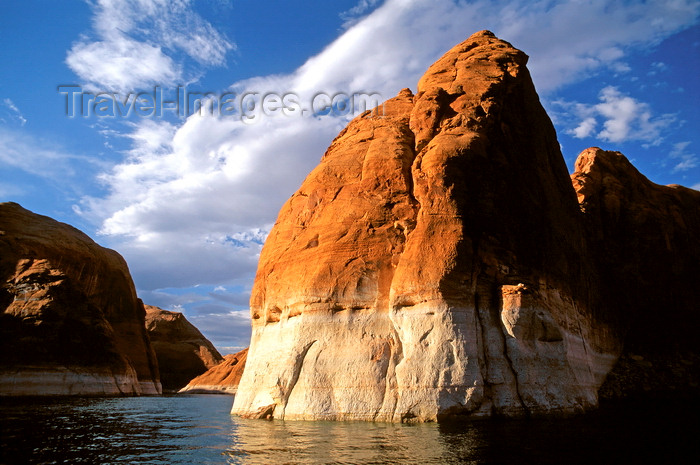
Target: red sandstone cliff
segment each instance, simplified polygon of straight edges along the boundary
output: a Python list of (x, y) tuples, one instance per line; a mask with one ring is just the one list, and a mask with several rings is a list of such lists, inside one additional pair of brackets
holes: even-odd
[(242, 351), (224, 356), (224, 360), (219, 364), (209, 369), (208, 371), (193, 379), (183, 388), (178, 392), (183, 393), (212, 393), (235, 394), (245, 367), (248, 350), (247, 348)]
[(157, 362), (144, 327), (144, 306), (137, 297), (127, 265), (118, 253), (100, 246), (75, 228), (29, 211), (14, 203), (1, 203), (0, 208), (0, 342), (0, 395), (77, 395), (156, 394), (161, 392)]
[(608, 325), (598, 299), (598, 274), (589, 252), (579, 207), (551, 122), (542, 108), (526, 67), (527, 55), (484, 30), (448, 51), (421, 78), (415, 95), (406, 88), (377, 112), (367, 112), (354, 119), (335, 139), (320, 162), (282, 209), (262, 251), (251, 299), (253, 333), (246, 367), (232, 412), (253, 417), (430, 421), (449, 414), (490, 415), (580, 410), (597, 404), (597, 391), (621, 347)]
[(154, 306), (146, 305), (146, 316), (145, 325), (158, 361), (163, 390), (176, 391), (183, 387), (193, 378), (216, 366), (224, 360), (210, 341), (204, 337), (198, 329), (188, 321), (182, 313), (164, 310)]

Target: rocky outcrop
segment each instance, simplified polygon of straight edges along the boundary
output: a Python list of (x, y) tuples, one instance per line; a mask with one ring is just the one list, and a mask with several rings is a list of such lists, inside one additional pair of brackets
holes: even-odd
[(100, 246), (75, 228), (29, 211), (14, 203), (1, 203), (0, 208), (0, 310), (0, 395), (122, 395), (157, 394), (161, 392), (157, 362), (144, 327), (144, 306), (138, 298), (126, 263), (118, 253)]
[(183, 393), (197, 394), (199, 393), (222, 394), (236, 394), (245, 366), (248, 350), (247, 348), (242, 351), (224, 356), (224, 360), (220, 363), (199, 376), (193, 379), (183, 388), (178, 392)]
[(182, 313), (164, 310), (155, 306), (145, 305), (146, 315), (145, 324), (158, 361), (163, 389), (167, 391), (176, 391), (183, 387), (193, 378), (216, 366), (223, 361), (223, 358), (210, 341), (204, 337), (198, 329), (188, 321)]
[(248, 361), (231, 411), (242, 416), (291, 419), (354, 419), (392, 421), (432, 421), (447, 415), (518, 415), (531, 413), (576, 411), (596, 405), (598, 389), (620, 351), (620, 343), (608, 324), (597, 295), (598, 275), (589, 253), (579, 207), (551, 122), (542, 108), (526, 67), (527, 55), (484, 30), (448, 52), (422, 76), (415, 95), (406, 88), (377, 111), (359, 115), (335, 139), (317, 167), (283, 207), (262, 251), (250, 304), (253, 330)]
[(700, 278), (700, 192), (677, 185), (665, 186), (654, 184), (641, 174), (621, 153), (590, 148), (579, 155), (571, 178), (580, 203), (591, 251), (601, 275), (600, 293), (615, 319), (615, 326), (624, 345), (623, 354), (603, 386), (602, 395), (606, 397), (619, 397), (651, 392), (697, 388), (700, 381), (700, 356), (695, 339), (696, 328), (700, 325), (700, 307), (697, 302), (697, 283)]

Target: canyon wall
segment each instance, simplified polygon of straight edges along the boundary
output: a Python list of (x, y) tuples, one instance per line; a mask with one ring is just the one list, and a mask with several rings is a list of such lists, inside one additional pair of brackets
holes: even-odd
[(124, 395), (159, 394), (161, 390), (157, 361), (144, 326), (145, 307), (138, 298), (126, 263), (118, 253), (100, 246), (75, 228), (29, 211), (14, 203), (0, 203), (0, 345), (0, 395)]
[(579, 411), (597, 405), (597, 391), (621, 350), (621, 340), (602, 307), (596, 263), (591, 259), (580, 209), (551, 123), (541, 105), (526, 67), (527, 55), (484, 30), (449, 51), (422, 76), (415, 95), (407, 88), (375, 110), (359, 115), (336, 137), (319, 164), (283, 207), (262, 251), (251, 299), (253, 332), (247, 361), (231, 413), (249, 417), (292, 419), (351, 419), (393, 421), (432, 421), (448, 415), (514, 415)]
[(637, 170), (623, 154), (594, 147), (583, 151), (578, 158), (571, 178), (579, 200), (590, 250), (601, 278), (599, 290), (607, 312), (624, 344), (623, 353), (601, 389), (601, 396), (608, 398), (657, 395), (673, 391), (674, 397), (694, 390), (696, 396), (700, 381), (700, 352), (697, 346), (695, 332), (700, 323), (700, 305), (695, 287), (700, 279), (700, 192), (677, 185), (663, 186), (652, 183)]
[(223, 358), (210, 341), (204, 337), (198, 329), (188, 321), (182, 313), (164, 310), (158, 307), (145, 305), (146, 317), (145, 322), (151, 344), (155, 352), (158, 362), (162, 386), (165, 391), (176, 391), (182, 388), (192, 379), (221, 363)]

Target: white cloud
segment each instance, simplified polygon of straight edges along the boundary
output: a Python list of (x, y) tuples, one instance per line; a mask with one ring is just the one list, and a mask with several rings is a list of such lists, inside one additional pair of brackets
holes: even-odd
[(96, 159), (70, 153), (58, 147), (55, 141), (48, 141), (40, 139), (22, 130), (10, 130), (0, 126), (0, 166), (17, 169), (43, 178), (64, 181), (77, 175), (79, 171), (83, 171), (86, 167), (96, 169), (106, 166)]
[(197, 327), (217, 348), (224, 355), (237, 352), (249, 345), (251, 329), (250, 322), (249, 309), (221, 313), (196, 315), (187, 317), (189, 321)]
[(353, 7), (346, 11), (341, 13), (340, 16), (345, 22), (343, 26), (344, 28), (348, 28), (355, 24), (360, 20), (362, 15), (366, 13), (373, 8), (379, 3), (379, 0), (359, 0), (359, 2)]
[(652, 113), (648, 104), (639, 101), (622, 93), (617, 88), (609, 86), (603, 89), (600, 94), (601, 103), (595, 105), (595, 109), (600, 116), (604, 118), (603, 130), (596, 136), (605, 141), (618, 143), (631, 140), (647, 141), (654, 145), (659, 145), (661, 130), (669, 125), (675, 118), (671, 115), (664, 115), (659, 118), (652, 118)]
[(10, 110), (10, 118), (15, 120), (19, 122), (20, 126), (24, 126), (27, 122), (27, 120), (18, 108), (10, 98), (5, 98), (2, 103), (4, 107)]
[(578, 126), (571, 131), (573, 135), (578, 138), (585, 138), (590, 136), (594, 132), (597, 125), (597, 120), (593, 117), (587, 117), (582, 120)]
[(693, 189), (700, 191), (700, 183), (698, 183), (692, 186), (690, 187)]
[[(306, 175), (317, 163), (334, 136), (346, 125), (347, 117), (260, 117), (251, 125), (234, 118), (193, 115), (181, 124), (143, 120), (132, 128), (133, 146), (124, 161), (104, 173), (101, 179), (109, 193), (105, 198), (83, 198), (82, 211), (100, 219), (102, 238), (126, 257), (141, 290), (192, 286), (198, 283), (226, 286), (252, 282), (261, 240), (273, 223), (282, 203), (297, 189)], [(404, 87), (414, 88), (419, 77), (433, 61), (473, 32), (488, 28), (532, 56), (529, 66), (541, 95), (591, 75), (604, 67), (622, 67), (630, 47), (646, 48), (695, 21), (699, 3), (690, 1), (630, 3), (595, 0), (584, 2), (475, 1), (471, 2), (389, 0), (347, 29), (340, 37), (290, 75), (263, 76), (232, 84), (232, 90), (260, 92), (295, 92), (307, 105), (314, 92), (378, 92), (386, 100)], [(641, 130), (661, 131), (661, 123), (648, 114), (648, 107), (612, 88), (602, 95), (601, 107), (579, 106), (588, 113), (576, 129), (581, 138), (596, 132), (612, 141), (628, 137), (648, 138)], [(128, 14), (119, 27), (132, 28)]]
[(167, 1), (163, 0), (99, 0), (93, 4), (93, 37), (83, 36), (75, 43), (67, 54), (66, 63), (79, 77), (100, 90), (130, 91), (157, 84), (165, 86), (172, 85), (193, 77), (184, 74), (183, 63), (187, 57), (202, 65), (216, 66), (224, 64), (226, 52), (233, 48), (233, 44), (200, 16), (192, 10), (192, 0)]
[(624, 94), (617, 87), (609, 86), (602, 89), (599, 94), (599, 104), (586, 104), (559, 100), (552, 103), (556, 106), (563, 108), (568, 114), (563, 120), (576, 120), (566, 132), (579, 139), (593, 137), (606, 142), (621, 143), (631, 141), (639, 141), (652, 145), (658, 145), (663, 139), (663, 131), (676, 121), (675, 115), (669, 114), (654, 117), (650, 105)]
[(673, 172), (686, 171), (695, 167), (699, 166), (698, 163), (697, 157), (693, 156), (692, 158), (685, 159), (674, 166)]
[(133, 89), (143, 88), (151, 84), (160, 83), (169, 84), (173, 83), (181, 77), (181, 71), (171, 58), (164, 54), (161, 47), (140, 42), (120, 35), (108, 41), (86, 42), (79, 42), (73, 46), (66, 61), (70, 68), (81, 78), (102, 89), (129, 91)]
[(671, 172), (680, 172), (689, 170), (700, 166), (700, 161), (695, 153), (691, 153), (686, 150), (690, 144), (690, 141), (685, 141), (674, 144), (673, 149), (668, 156), (673, 160), (674, 166)]
[(662, 62), (653, 62), (651, 65), (651, 70), (646, 74), (649, 76), (654, 76), (660, 73), (664, 72), (668, 70), (668, 65)]

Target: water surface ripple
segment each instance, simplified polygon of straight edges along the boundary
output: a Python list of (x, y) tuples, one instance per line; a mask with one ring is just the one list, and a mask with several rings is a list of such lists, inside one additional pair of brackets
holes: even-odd
[(228, 415), (233, 397), (210, 395), (123, 398), (39, 398), (0, 399), (0, 464), (55, 464), (62, 463), (105, 464), (392, 464), (473, 464), (528, 463), (551, 464), (645, 463), (697, 463), (700, 457), (697, 439), (700, 434), (700, 401), (694, 400), (633, 403), (611, 406), (588, 415), (565, 419), (483, 420), (444, 424), (405, 425), (359, 422), (303, 422), (246, 420)]

